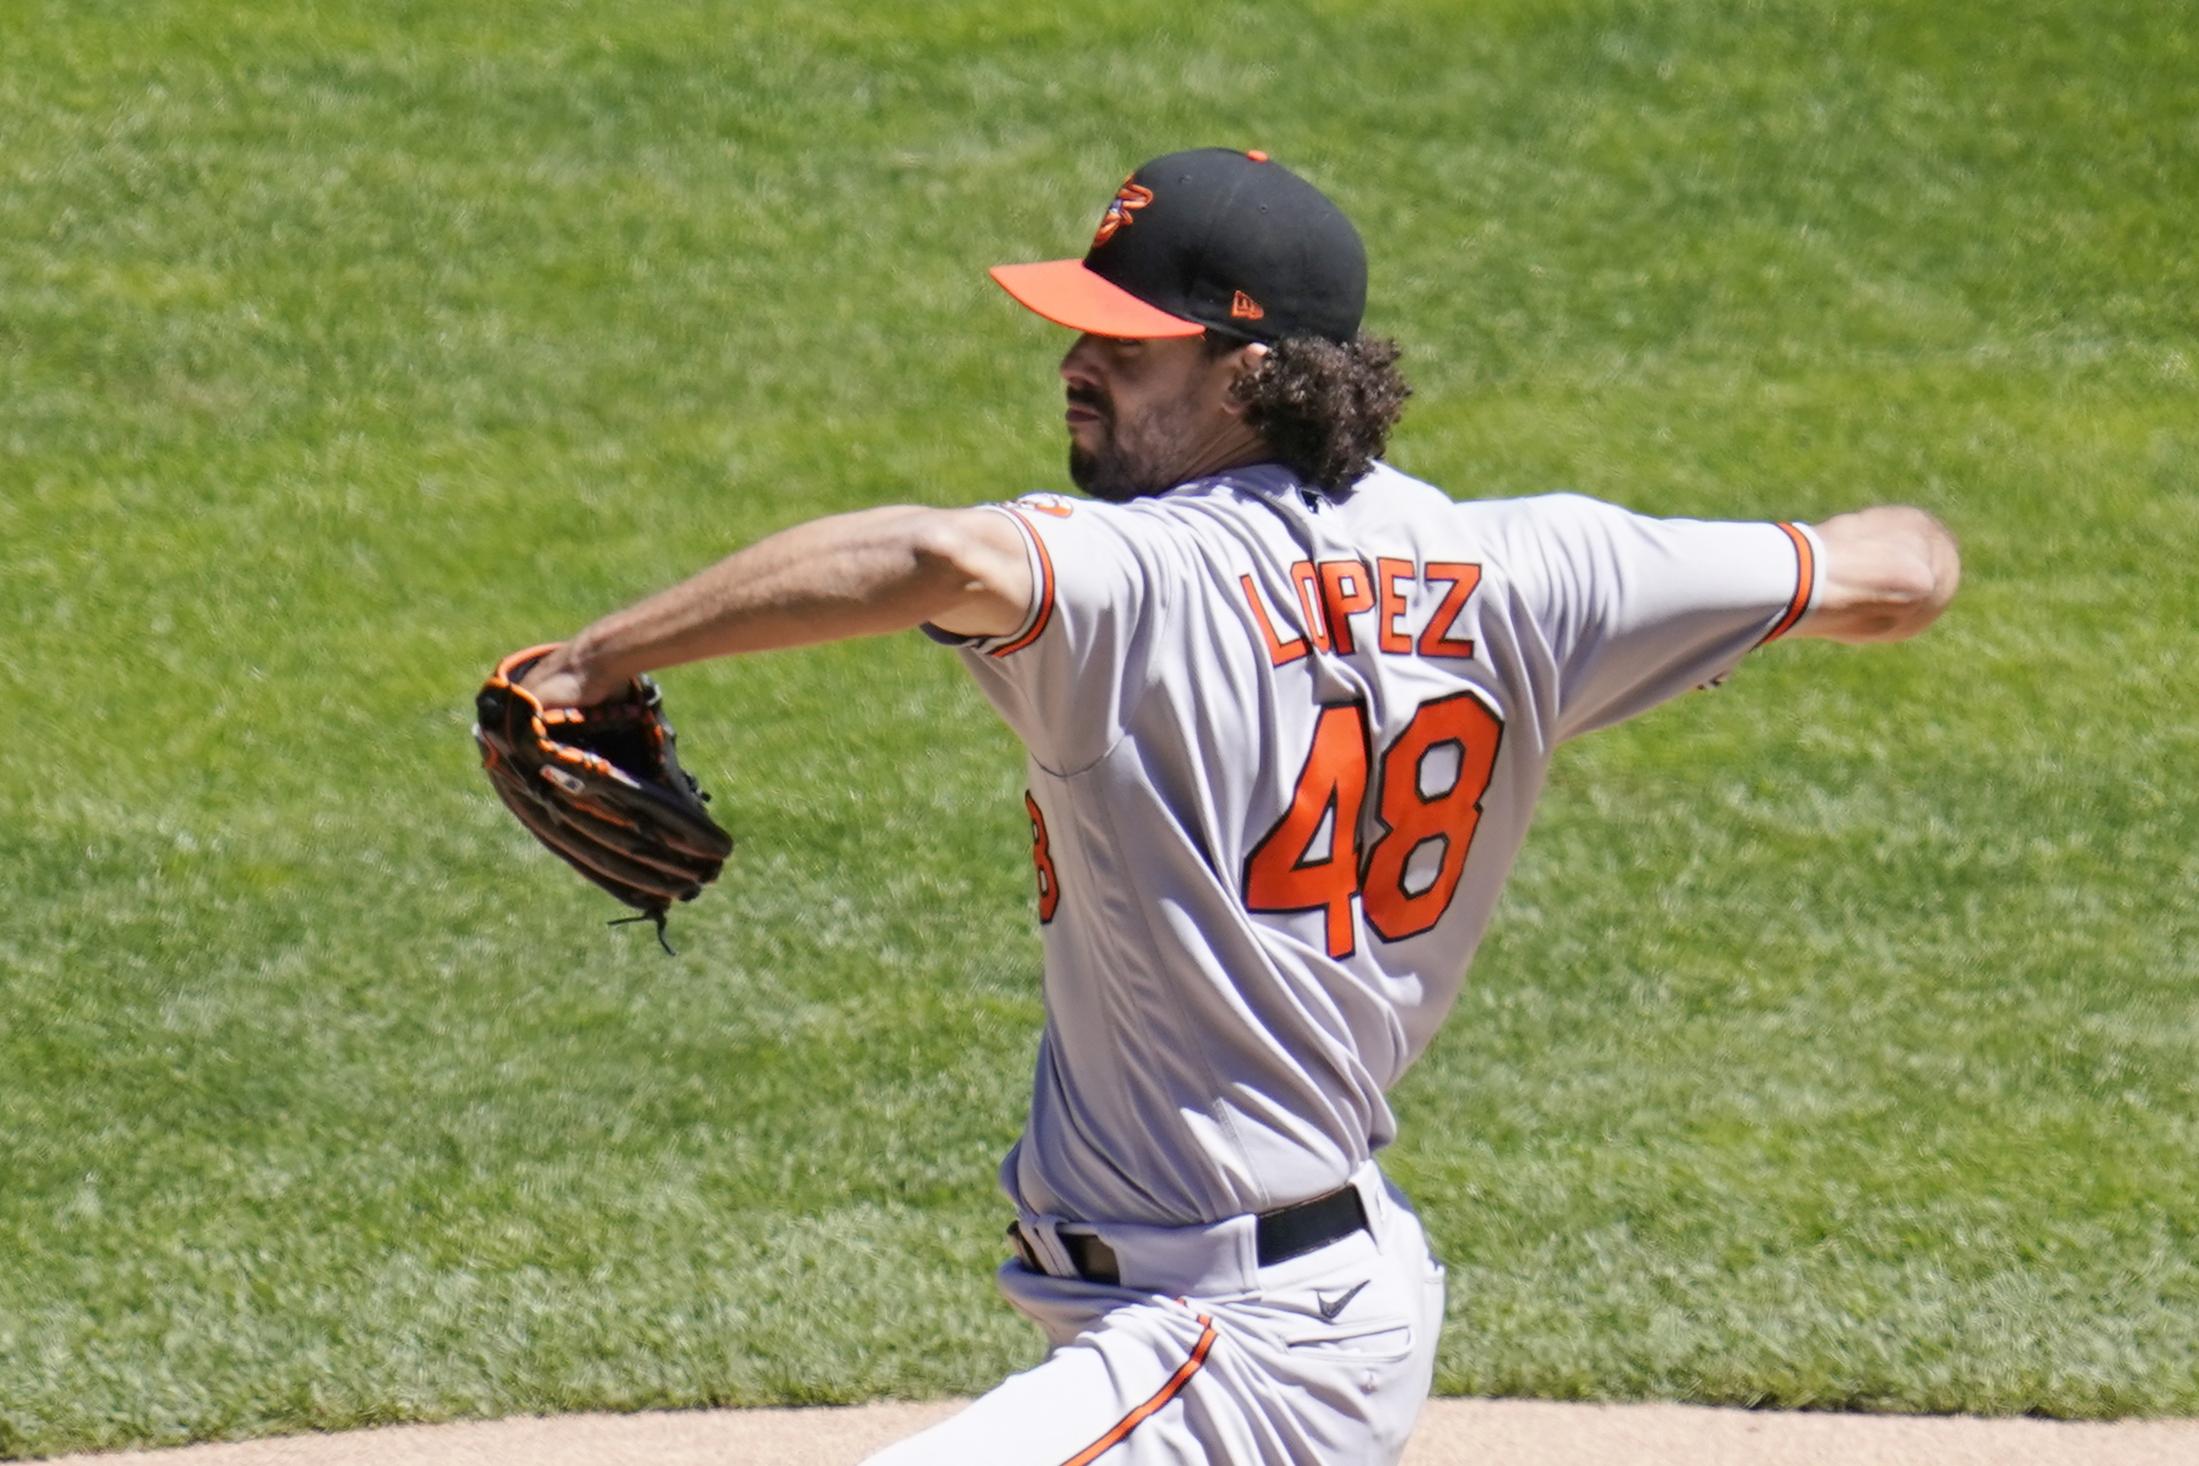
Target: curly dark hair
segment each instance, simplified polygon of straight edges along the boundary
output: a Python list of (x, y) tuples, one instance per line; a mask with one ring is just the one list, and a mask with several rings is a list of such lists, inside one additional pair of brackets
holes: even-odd
[[(1412, 390), (1394, 366), (1402, 351), (1394, 339), (1360, 334), (1344, 345), (1315, 336), (1292, 337), (1273, 343), (1259, 364), (1235, 383), (1232, 394), (1248, 407), (1247, 420), (1284, 464), (1330, 495), (1340, 494), (1358, 480), (1382, 452)], [(1205, 348), (1217, 357), (1246, 343), (1209, 332)]]

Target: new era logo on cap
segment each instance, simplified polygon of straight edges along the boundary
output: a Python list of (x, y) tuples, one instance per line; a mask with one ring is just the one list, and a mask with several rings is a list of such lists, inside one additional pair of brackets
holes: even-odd
[(1210, 148), (1166, 155), (1142, 166), (1127, 179), (1105, 209), (1085, 258), (995, 267), (991, 275), (1016, 299), (1045, 318), (1092, 334), (1125, 338), (1194, 336), (1209, 331), (1238, 339), (1268, 341), (1309, 334), (1344, 343), (1357, 334), (1365, 299), (1366, 268), (1363, 244), (1347, 218), (1311, 184), (1258, 152)]

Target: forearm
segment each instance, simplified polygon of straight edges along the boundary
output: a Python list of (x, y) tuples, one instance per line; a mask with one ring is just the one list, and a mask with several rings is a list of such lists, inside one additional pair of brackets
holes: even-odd
[(928, 551), (925, 525), (938, 511), (894, 506), (810, 521), (771, 535), (685, 580), (588, 626), (542, 664), (528, 685), (554, 701), (589, 702), (637, 673), (723, 655), (797, 646), (910, 628), (956, 604), (966, 590), (966, 578), (954, 564)]

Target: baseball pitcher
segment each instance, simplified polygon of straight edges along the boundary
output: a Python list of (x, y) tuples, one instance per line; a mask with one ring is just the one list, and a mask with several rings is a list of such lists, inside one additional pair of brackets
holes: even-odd
[(883, 508), (819, 520), (774, 535), (549, 650), (516, 683), (555, 720), (632, 688), (642, 672), (699, 659), (916, 627), (950, 648), (1028, 751), (1027, 815), (1046, 992), (1028, 1125), (999, 1176), (1013, 1210), (999, 1286), (1045, 1332), (1047, 1356), (948, 1421), (876, 1458), (893, 1466), (1394, 1462), (1430, 1386), (1445, 1283), (1412, 1208), (1377, 1166), (1397, 1127), (1385, 1095), (1425, 1049), (1456, 999), (1559, 744), (1723, 677), (1754, 650), (1788, 637), (1881, 642), (1918, 633), (1950, 602), (1959, 574), (1954, 541), (1923, 511), (1879, 506), (1808, 523), (1659, 520), (1577, 495), (1462, 503), (1379, 462), (1406, 395), (1392, 343), (1360, 333), (1367, 267), (1357, 231), (1319, 190), (1261, 153), (1206, 148), (1149, 161), (1115, 191), (1084, 257), (993, 270), (1018, 302), (1076, 333), (1061, 363), (1071, 477), (1084, 496), (1037, 495), (970, 509)]

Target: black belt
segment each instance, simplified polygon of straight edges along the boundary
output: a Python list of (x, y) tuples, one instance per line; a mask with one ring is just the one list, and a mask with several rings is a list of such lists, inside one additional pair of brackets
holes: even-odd
[(1312, 1200), (1266, 1213), (1257, 1218), (1256, 1241), (1259, 1266), (1266, 1267), (1312, 1252), (1357, 1231), (1368, 1229), (1368, 1221), (1358, 1188), (1349, 1185)]
[[(1256, 1253), (1258, 1266), (1267, 1267), (1310, 1253), (1369, 1226), (1358, 1188), (1348, 1186), (1308, 1201), (1257, 1215), (1256, 1220)], [(1115, 1286), (1120, 1284), (1119, 1264), (1113, 1249), (1097, 1236), (1089, 1233), (1057, 1231), (1056, 1235), (1075, 1273), (1089, 1281)], [(1035, 1271), (1045, 1271), (1018, 1225), (1011, 1225), (1008, 1236), (1022, 1260)]]

